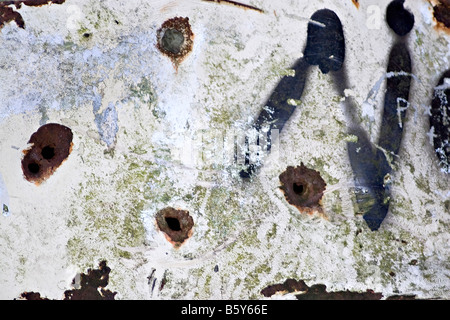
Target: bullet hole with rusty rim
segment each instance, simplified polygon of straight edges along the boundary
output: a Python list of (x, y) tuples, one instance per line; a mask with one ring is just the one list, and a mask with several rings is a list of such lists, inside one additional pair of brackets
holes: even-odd
[(433, 6), (433, 16), (435, 20), (437, 23), (438, 27), (448, 31), (450, 30), (450, 0), (438, 0), (436, 5)]
[(279, 178), (281, 183), (280, 189), (282, 190), (288, 203), (298, 208), (301, 212), (305, 212), (311, 214), (315, 211), (322, 212), (321, 205), (321, 200), (326, 187), (326, 183), (321, 177), (319, 172), (308, 168), (301, 162), (301, 165), (296, 167), (290, 166), (287, 167), (286, 171), (280, 174)]
[(28, 143), (33, 145), (30, 148), (23, 151), (24, 155), (22, 162), (22, 170), (26, 179), (38, 185), (51, 176), (56, 170), (68, 157), (72, 150), (73, 144), (72, 142), (73, 134), (70, 128), (56, 123), (52, 123), (41, 126), (30, 138)]
[(188, 17), (176, 17), (165, 21), (157, 31), (157, 47), (160, 51), (171, 59), (175, 67), (178, 68), (178, 66), (192, 50), (193, 46), (193, 41), (194, 35), (190, 26)]
[(184, 210), (176, 209), (171, 207), (167, 207), (157, 212), (156, 217), (156, 223), (159, 229), (159, 230), (163, 232), (167, 240), (176, 248), (180, 247), (187, 239), (191, 237), (193, 230), (192, 230), (194, 223), (193, 218), (190, 216), (188, 211)]

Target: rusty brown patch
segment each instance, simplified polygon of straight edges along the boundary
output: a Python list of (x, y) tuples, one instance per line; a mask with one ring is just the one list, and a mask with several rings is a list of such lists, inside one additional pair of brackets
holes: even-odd
[(42, 297), (41, 296), (39, 292), (23, 292), (20, 296), (21, 299), (28, 300), (49, 300), (48, 298)]
[(447, 32), (448, 34), (450, 31), (450, 0), (438, 0), (433, 7), (433, 16), (436, 23), (437, 30), (438, 29), (443, 30)]
[[(277, 284), (268, 286), (261, 291), (261, 294), (266, 297), (270, 297), (275, 294), (296, 293), (295, 297), (299, 300), (380, 300), (383, 296), (382, 294), (369, 289), (364, 292), (355, 292), (347, 290), (345, 291), (328, 292), (325, 285), (321, 284), (316, 284), (309, 286), (302, 280), (288, 279), (282, 284)], [(386, 300), (416, 300), (416, 295), (395, 295), (387, 298)]]
[(24, 150), (24, 156), (22, 160), (22, 168), (25, 178), (29, 181), (39, 185), (53, 174), (56, 170), (68, 157), (72, 150), (73, 145), (72, 141), (73, 137), (72, 131), (67, 127), (59, 124), (51, 123), (42, 126), (34, 133), (32, 135), (28, 143), (32, 144), (31, 148)]
[(157, 48), (164, 54), (169, 57), (174, 65), (177, 70), (179, 65), (193, 49), (193, 42), (194, 36), (189, 23), (189, 18), (176, 17), (165, 21), (157, 31)]
[[(88, 269), (87, 274), (81, 273), (79, 280), (80, 289), (66, 290), (64, 293), (64, 300), (113, 300), (117, 292), (113, 292), (104, 288), (108, 285), (109, 279), (109, 274), (111, 270), (107, 265), (106, 261), (102, 260), (99, 264), (99, 269)], [(76, 279), (73, 278), (72, 285), (76, 285)]]
[(308, 168), (301, 162), (301, 165), (296, 167), (289, 166), (279, 177), (281, 184), (280, 188), (284, 193), (286, 200), (292, 205), (298, 208), (301, 212), (305, 212), (311, 214), (315, 211), (322, 212), (321, 204), (320, 202), (324, 192), (326, 185), (319, 172)]
[(20, 28), (24, 28), (25, 24), (23, 19), (21, 15), (12, 8), (5, 6), (2, 4), (0, 4), (0, 29), (7, 23), (14, 21)]
[(61, 4), (65, 2), (65, 0), (23, 0), (21, 1), (6, 1), (0, 2), (0, 29), (7, 23), (14, 21), (21, 28), (25, 29), (25, 23), (22, 17), (19, 12), (15, 11), (10, 5), (15, 5), (16, 9), (20, 9), (22, 4), (29, 6), (41, 6), (51, 4)]
[(156, 215), (156, 222), (158, 227), (165, 235), (167, 240), (176, 248), (178, 248), (192, 235), (194, 222), (188, 211), (183, 210), (175, 209), (171, 207), (167, 207), (159, 211)]
[[(63, 300), (114, 300), (116, 293), (104, 288), (108, 285), (109, 279), (109, 274), (111, 270), (107, 265), (107, 262), (104, 260), (99, 263), (99, 269), (88, 269), (86, 274), (82, 273), (79, 277), (75, 277), (72, 281), (72, 286), (78, 286), (81, 288), (73, 288), (75, 289), (65, 291)], [(20, 295), (21, 300), (49, 300), (48, 298), (42, 297), (39, 292), (25, 292)]]
[(287, 279), (284, 283), (280, 284), (271, 285), (263, 289), (261, 292), (265, 297), (270, 297), (275, 294), (283, 294), (295, 292), (303, 292), (307, 291), (309, 287), (306, 284), (303, 280)]
[(359, 1), (357, 0), (352, 0), (352, 2), (355, 6), (358, 10), (359, 8)]

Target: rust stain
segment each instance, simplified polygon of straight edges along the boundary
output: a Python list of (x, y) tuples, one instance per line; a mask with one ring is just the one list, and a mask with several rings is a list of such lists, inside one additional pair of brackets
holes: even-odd
[[(104, 288), (108, 285), (109, 279), (109, 274), (111, 270), (107, 265), (107, 262), (104, 260), (99, 263), (99, 269), (88, 269), (86, 274), (82, 273), (79, 280), (81, 286), (79, 289), (67, 290), (64, 293), (64, 300), (113, 300), (117, 292), (113, 292)], [(73, 278), (72, 285), (75, 285), (76, 279)]]
[(304, 212), (310, 214), (317, 212), (323, 215), (323, 210), (321, 206), (321, 200), (326, 187), (325, 181), (321, 177), (319, 172), (308, 168), (301, 162), (301, 165), (296, 167), (289, 166), (279, 177), (281, 184), (280, 188), (283, 192), (288, 203), (298, 208), (300, 212)]
[(45, 297), (41, 297), (41, 296), (39, 292), (23, 292), (20, 296), (21, 299), (28, 300), (49, 300), (49, 299)]
[(265, 288), (260, 293), (266, 297), (271, 297), (272, 295), (279, 294), (284, 294), (296, 292), (306, 292), (309, 288), (303, 280), (287, 279), (284, 283), (271, 285)]
[[(261, 290), (261, 294), (266, 297), (270, 297), (276, 294), (296, 293), (295, 295), (298, 300), (380, 300), (383, 296), (382, 294), (369, 289), (364, 292), (355, 292), (347, 290), (345, 291), (328, 292), (325, 285), (321, 284), (314, 284), (310, 286), (306, 285), (304, 280), (287, 279), (284, 283), (271, 285)], [(386, 298), (386, 300), (416, 300), (416, 295), (394, 295)]]
[(14, 21), (21, 28), (25, 29), (25, 23), (22, 17), (19, 12), (15, 11), (10, 5), (14, 5), (16, 9), (20, 9), (22, 4), (29, 6), (34, 6), (34, 7), (52, 4), (61, 4), (65, 2), (65, 0), (24, 0), (20, 1), (6, 1), (0, 2), (0, 29), (7, 23)]
[(236, 1), (226, 0), (204, 0), (202, 1), (210, 2), (223, 3), (228, 4), (239, 7), (243, 9), (249, 10), (253, 10), (261, 13), (265, 13), (264, 12), (262, 9), (249, 5), (241, 3)]
[(352, 0), (352, 2), (355, 6), (358, 10), (360, 5), (358, 0)]
[[(111, 270), (107, 265), (107, 262), (104, 260), (99, 263), (99, 269), (88, 269), (86, 274), (82, 273), (78, 279), (80, 283), (77, 283), (77, 277), (73, 279), (72, 286), (79, 285), (80, 289), (65, 290), (63, 300), (114, 300), (117, 293), (104, 288), (108, 285), (109, 279), (109, 274)], [(48, 298), (44, 297), (43, 298), (39, 292), (23, 292), (19, 297), (23, 300), (49, 300)]]
[(194, 36), (189, 23), (189, 18), (176, 17), (168, 20), (163, 23), (160, 29), (157, 30), (157, 47), (160, 51), (171, 59), (177, 71), (179, 65), (193, 49), (193, 44)]
[(188, 211), (177, 209), (171, 207), (167, 207), (157, 212), (156, 217), (156, 223), (159, 230), (163, 232), (166, 238), (176, 249), (186, 242), (185, 241), (191, 237), (193, 230), (194, 222)]
[(447, 33), (448, 34), (450, 34), (450, 0), (435, 0), (429, 3), (432, 5), (433, 13), (433, 19), (436, 25), (435, 24), (435, 29), (439, 31), (443, 31)]
[(73, 132), (67, 127), (59, 124), (51, 123), (42, 126), (33, 134), (28, 142), (32, 147), (23, 151), (24, 155), (21, 163), (23, 172), (25, 177), (28, 181), (33, 182), (37, 185), (39, 185), (53, 174), (56, 170), (67, 158), (71, 152), (73, 147), (72, 138), (73, 140)]

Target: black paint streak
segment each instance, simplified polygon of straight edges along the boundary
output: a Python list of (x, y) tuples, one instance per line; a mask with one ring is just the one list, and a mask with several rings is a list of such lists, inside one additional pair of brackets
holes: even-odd
[(386, 150), (388, 150), (397, 156), (401, 143), (407, 104), (409, 98), (409, 94), (411, 79), (411, 61), (409, 51), (404, 43), (400, 42), (394, 45), (390, 53), (387, 72), (403, 72), (409, 75), (401, 75), (388, 77), (384, 103), (384, 110), (379, 141), (379, 146)]
[[(323, 9), (315, 12), (311, 17), (311, 22), (308, 23), (308, 31), (307, 42), (303, 56), (305, 57), (298, 59), (292, 68), (295, 72), (295, 77), (287, 76), (283, 77), (280, 81), (265, 105), (266, 106), (260, 113), (253, 126), (259, 133), (264, 126), (268, 131), (267, 136), (268, 146), (267, 148), (270, 152), (271, 140), (270, 130), (277, 129), (281, 132), (285, 124), (295, 111), (296, 106), (288, 103), (288, 99), (300, 100), (302, 96), (310, 65), (318, 65), (322, 73), (328, 73), (330, 70), (335, 71), (341, 69), (345, 56), (345, 41), (341, 22), (337, 16), (333, 11), (327, 9)], [(246, 169), (240, 172), (241, 178), (249, 178), (256, 170), (258, 165), (249, 163), (249, 153), (247, 153), (245, 159)]]
[(434, 90), (434, 93), (431, 105), (430, 128), (433, 128), (433, 144), (435, 152), (439, 160), (439, 164), (446, 173), (450, 173), (450, 162), (449, 164), (450, 156), (450, 86), (445, 83), (446, 78), (450, 80), (450, 70), (447, 70), (442, 76)]
[[(411, 59), (408, 49), (402, 40), (398, 39), (390, 51), (387, 71), (388, 75), (380, 135), (377, 143), (378, 147), (374, 147), (366, 133), (359, 127), (352, 126), (348, 132), (359, 137), (356, 143), (348, 142), (348, 152), (355, 179), (355, 193), (357, 204), (369, 228), (373, 231), (378, 230), (388, 213), (390, 200), (390, 187), (389, 178), (393, 170), (392, 165), (394, 164), (400, 148), (403, 134), (403, 129), (406, 111), (408, 104), (411, 79)], [(387, 8), (387, 21), (390, 27), (400, 36), (405, 36), (412, 28), (414, 21), (413, 15), (403, 8), (403, 1), (394, 0)], [(390, 164), (388, 158), (392, 159)]]
[[(364, 219), (371, 230), (377, 230), (384, 219), (388, 211), (388, 202), (389, 190), (385, 190), (384, 183), (384, 177), (391, 169), (384, 153), (379, 149), (375, 147), (366, 131), (361, 126), (355, 116), (357, 113), (357, 103), (350, 97), (346, 97), (343, 106), (343, 110), (348, 126), (347, 130), (349, 134), (357, 137), (356, 142), (347, 142), (347, 150), (354, 177), (355, 185), (355, 196), (359, 212), (364, 214)], [(348, 86), (348, 81), (344, 67), (342, 69), (331, 74), (333, 78), (335, 87), (339, 94), (344, 96), (344, 91)]]
[[(352, 97), (346, 97), (343, 104), (343, 112), (347, 121), (348, 133), (357, 137), (357, 142), (347, 142), (348, 153), (355, 180), (355, 195), (359, 211), (364, 215), (364, 219), (371, 230), (378, 230), (389, 210), (390, 194), (390, 174), (401, 145), (405, 116), (408, 103), (411, 78), (411, 60), (409, 52), (403, 40), (398, 39), (391, 50), (387, 70), (388, 76), (380, 134), (377, 146), (372, 143), (370, 138), (357, 118), (358, 106)], [(344, 90), (349, 88), (344, 62), (345, 58), (345, 40), (342, 25), (338, 17), (332, 10), (323, 9), (315, 12), (311, 17), (308, 27), (307, 43), (304, 52), (304, 57), (298, 60), (294, 67), (295, 71), (295, 77), (284, 77), (275, 89), (267, 103), (267, 108), (262, 110), (254, 125), (258, 132), (265, 126), (269, 127), (268, 139), (270, 148), (270, 129), (281, 129), (294, 112), (296, 107), (287, 103), (288, 99), (301, 99), (308, 72), (309, 66), (317, 65), (324, 74), (330, 72), (336, 90), (341, 96), (345, 96)], [(394, 0), (387, 8), (387, 22), (398, 36), (406, 36), (414, 25), (414, 16), (403, 7), (404, 0)], [(240, 172), (241, 177), (248, 178), (256, 171), (257, 165), (250, 164), (248, 153), (245, 160), (247, 169)]]
[[(267, 136), (268, 146), (268, 150), (270, 150), (271, 142), (271, 130), (277, 129), (281, 132), (285, 124), (294, 112), (297, 106), (288, 103), (288, 99), (300, 100), (306, 81), (309, 65), (302, 57), (296, 62), (292, 68), (295, 72), (295, 76), (284, 76), (280, 81), (268, 100), (265, 105), (266, 106), (260, 113), (253, 126), (259, 133), (264, 128), (268, 129)], [(249, 153), (247, 153), (245, 159), (246, 169), (240, 172), (240, 176), (243, 178), (248, 178), (256, 171), (257, 167), (255, 164), (250, 164), (249, 159)], [(246, 151), (248, 148), (248, 141), (246, 138)]]
[(311, 65), (318, 65), (324, 75), (330, 71), (336, 71), (341, 69), (345, 58), (345, 42), (342, 25), (338, 17), (333, 11), (327, 9), (323, 9), (315, 12), (311, 17), (311, 22), (308, 23), (307, 43), (304, 54), (305, 60)]

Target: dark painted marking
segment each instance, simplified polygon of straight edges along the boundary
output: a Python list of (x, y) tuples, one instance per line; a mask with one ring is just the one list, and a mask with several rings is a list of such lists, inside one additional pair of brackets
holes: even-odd
[[(258, 132), (263, 128), (267, 126), (268, 130), (267, 134), (268, 152), (271, 148), (271, 130), (277, 129), (281, 132), (284, 126), (295, 110), (296, 106), (288, 103), (288, 99), (300, 100), (301, 98), (306, 81), (307, 74), (309, 69), (309, 64), (303, 59), (299, 59), (292, 68), (295, 72), (295, 76), (285, 76), (281, 79), (261, 111), (253, 126)], [(249, 154), (246, 154), (246, 166), (248, 167), (240, 172), (240, 176), (243, 178), (250, 178), (252, 174), (256, 172), (258, 166), (254, 164), (249, 164)]]
[[(397, 42), (392, 48), (389, 57), (387, 69), (387, 73), (397, 73), (401, 72), (406, 74), (400, 74), (388, 77), (385, 95), (383, 114), (379, 139), (378, 140), (378, 146), (393, 156), (393, 163), (398, 153), (401, 145), (403, 134), (403, 130), (405, 123), (406, 108), (408, 105), (412, 71), (410, 54), (404, 42)], [(392, 166), (388, 162), (386, 156), (381, 150), (377, 148), (372, 162), (375, 161), (375, 165), (366, 164), (366, 168), (359, 168), (366, 171), (366, 176), (368, 176), (369, 191), (376, 202), (364, 213), (363, 217), (369, 228), (373, 231), (378, 230), (388, 213), (390, 200), (390, 185), (385, 183), (385, 177), (392, 172)], [(357, 198), (364, 199), (364, 195), (357, 195)], [(407, 19), (405, 14), (402, 14), (402, 19)], [(414, 18), (411, 19), (413, 24)], [(406, 32), (405, 28), (402, 33)]]
[(337, 71), (341, 68), (345, 58), (345, 41), (341, 22), (337, 15), (331, 10), (327, 9), (323, 9), (315, 12), (311, 17), (312, 22), (308, 22), (308, 29), (307, 42), (304, 54), (304, 57), (307, 63), (311, 65), (318, 65), (324, 75), (330, 71)]
[(411, 12), (404, 8), (404, 0), (393, 0), (388, 6), (386, 12), (386, 20), (389, 26), (396, 34), (400, 36), (404, 36), (410, 32), (414, 25), (414, 16)]
[[(384, 109), (378, 145), (384, 149), (397, 155), (401, 144), (405, 117), (407, 104), (409, 100), (409, 95), (411, 80), (411, 75), (400, 75), (396, 76), (388, 77), (384, 103)], [(400, 42), (394, 45), (390, 53), (387, 72), (400, 72), (411, 73), (411, 61), (409, 52), (405, 44)], [(406, 108), (402, 111), (398, 108)]]
[[(371, 231), (378, 230), (389, 210), (390, 189), (389, 184), (385, 185), (385, 176), (393, 171), (385, 154), (372, 144), (367, 133), (361, 126), (356, 116), (358, 107), (353, 98), (349, 97), (344, 100), (344, 112), (348, 125), (348, 133), (357, 137), (357, 142), (347, 142), (348, 154), (355, 181), (355, 195), (358, 208)], [(411, 65), (409, 52), (403, 43), (397, 42), (391, 51), (387, 68), (387, 72), (404, 72), (408, 74), (389, 77), (387, 81), (387, 86), (379, 145), (388, 152), (397, 155), (401, 144), (405, 115), (405, 111), (400, 111), (399, 119), (398, 107), (406, 107), (409, 96)], [(344, 90), (349, 87), (344, 65), (341, 69), (332, 73), (333, 81), (336, 89), (340, 95), (345, 96)], [(398, 125), (401, 120), (402, 126)]]
[(431, 105), (430, 128), (434, 130), (433, 144), (435, 152), (439, 160), (440, 165), (446, 173), (450, 173), (450, 98), (450, 84), (445, 83), (445, 79), (450, 79), (450, 70), (447, 70), (440, 79), (436, 88), (435, 88)]
[[(303, 57), (296, 62), (292, 68), (295, 72), (295, 77), (287, 76), (283, 77), (280, 81), (254, 123), (254, 127), (258, 132), (264, 127), (268, 127), (267, 140), (267, 150), (270, 151), (271, 147), (271, 130), (277, 129), (281, 132), (285, 124), (292, 115), (296, 109), (296, 106), (288, 103), (288, 99), (300, 100), (302, 96), (310, 65), (318, 65), (322, 72), (336, 71), (341, 69), (345, 58), (345, 40), (342, 25), (338, 17), (332, 10), (327, 9), (323, 9), (315, 12), (311, 17), (308, 27), (307, 43), (304, 52)], [(240, 171), (241, 178), (250, 178), (256, 171), (259, 166), (255, 164), (248, 163), (249, 154), (247, 152), (246, 159), (246, 169)]]

